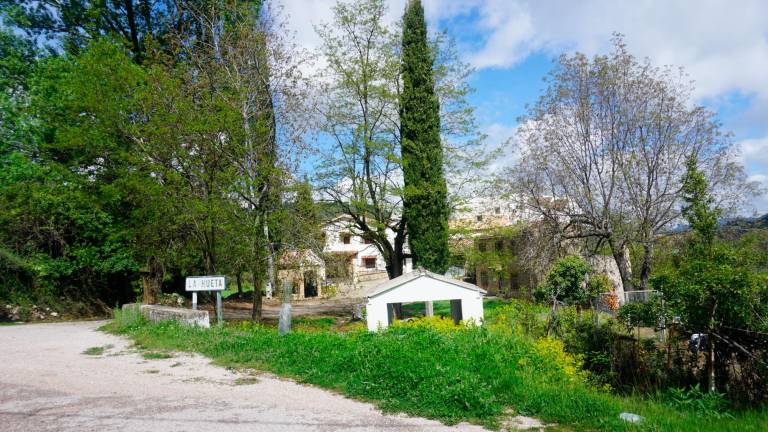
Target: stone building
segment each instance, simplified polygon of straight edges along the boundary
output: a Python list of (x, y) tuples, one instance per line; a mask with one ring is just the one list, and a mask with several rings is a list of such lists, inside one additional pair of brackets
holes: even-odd
[(317, 297), (324, 295), (323, 290), (326, 280), (326, 269), (325, 262), (316, 254), (312, 250), (306, 250), (292, 251), (287, 251), (281, 255), (277, 263), (278, 271), (278, 281), (284, 282), (288, 281), (292, 283), (293, 293), (294, 298), (299, 299)]

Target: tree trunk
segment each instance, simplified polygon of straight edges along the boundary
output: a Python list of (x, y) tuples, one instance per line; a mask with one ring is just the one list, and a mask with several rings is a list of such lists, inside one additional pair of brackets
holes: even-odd
[(132, 48), (132, 52), (137, 56), (141, 56), (141, 49), (138, 36), (138, 30), (136, 20), (136, 15), (134, 9), (133, 0), (125, 0), (124, 3), (129, 30), (129, 37), (131, 41)]
[(274, 250), (271, 243), (269, 235), (269, 229), (266, 223), (264, 223), (264, 229), (263, 227), (264, 237), (267, 245), (265, 249), (266, 249), (267, 267), (267, 282), (266, 291), (270, 299), (274, 294), (274, 290), (276, 286), (276, 275), (274, 265)]
[(161, 283), (163, 274), (163, 270), (158, 260), (154, 257), (150, 257), (147, 264), (147, 268), (142, 273), (142, 283), (143, 289), (142, 302), (145, 304), (156, 304), (161, 293)]
[(237, 288), (237, 292), (238, 298), (242, 298), (243, 293), (242, 286), (242, 276), (241, 272), (237, 272), (236, 277)]
[(709, 332), (708, 337), (708, 342), (707, 375), (708, 388), (710, 393), (716, 392), (716, 387), (715, 360), (715, 343), (713, 334)]
[(253, 285), (254, 289), (253, 291), (252, 312), (252, 316), (251, 318), (253, 322), (260, 323), (262, 319), (262, 283), (261, 272), (258, 268), (253, 270)]
[(623, 290), (626, 291), (632, 291), (633, 289), (631, 268), (629, 260), (628, 251), (625, 245), (617, 246), (611, 241), (609, 244), (611, 248), (612, 254), (616, 263), (622, 280)]
[(640, 273), (639, 290), (647, 290), (651, 272), (652, 261), (653, 257), (653, 245), (650, 243), (645, 243), (643, 246), (643, 259)]
[[(403, 251), (405, 236), (398, 233), (395, 238), (393, 251), (390, 258), (391, 264), (387, 266), (389, 279), (393, 279), (402, 275), (405, 259)], [(393, 312), (396, 319), (402, 320), (404, 317), (404, 313), (402, 303), (395, 303), (393, 306)]]

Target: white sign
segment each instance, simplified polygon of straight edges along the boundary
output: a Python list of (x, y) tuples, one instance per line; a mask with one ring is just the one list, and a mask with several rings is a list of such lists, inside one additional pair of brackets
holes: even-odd
[(225, 276), (200, 276), (196, 277), (186, 277), (186, 291), (222, 291), (226, 289), (226, 281)]

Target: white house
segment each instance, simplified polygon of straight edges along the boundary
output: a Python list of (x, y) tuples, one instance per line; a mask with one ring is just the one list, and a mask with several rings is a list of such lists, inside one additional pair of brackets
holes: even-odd
[(486, 292), (475, 285), (430, 272), (420, 268), (416, 270), (380, 284), (368, 293), (366, 309), (367, 313), (367, 326), (370, 331), (388, 327), (393, 320), (393, 305), (398, 303), (427, 302), (450, 300), (451, 304), (451, 314), (455, 322), (463, 321), (481, 324), (483, 319), (483, 297)]
[[(324, 253), (334, 255), (346, 262), (349, 270), (349, 281), (352, 290), (365, 289), (369, 288), (388, 278), (385, 259), (375, 244), (364, 239), (358, 235), (354, 234), (353, 223), (348, 216), (343, 215), (335, 218), (325, 224), (323, 228), (325, 236)], [(408, 257), (405, 261), (403, 272), (411, 272), (411, 261)], [(395, 233), (388, 229), (387, 233), (390, 241), (394, 242)], [(409, 253), (406, 244), (404, 252)], [(333, 274), (329, 274), (329, 278), (333, 278)]]

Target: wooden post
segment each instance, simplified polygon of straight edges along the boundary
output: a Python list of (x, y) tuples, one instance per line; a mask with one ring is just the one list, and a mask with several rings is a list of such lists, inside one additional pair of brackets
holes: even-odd
[(223, 317), (222, 298), (221, 291), (216, 291), (216, 307), (217, 321), (217, 325), (223, 325)]
[(279, 316), (278, 329), (278, 334), (283, 335), (289, 333), (291, 329), (291, 319), (292, 307), (291, 303), (292, 299), (292, 281), (286, 279), (283, 283), (283, 302)]
[(434, 315), (434, 306), (432, 301), (428, 301), (426, 302), (425, 303), (425, 308), (426, 316), (429, 317), (433, 317)]

